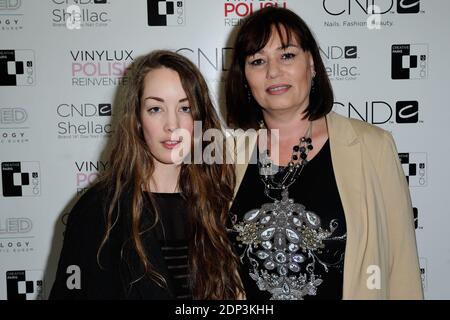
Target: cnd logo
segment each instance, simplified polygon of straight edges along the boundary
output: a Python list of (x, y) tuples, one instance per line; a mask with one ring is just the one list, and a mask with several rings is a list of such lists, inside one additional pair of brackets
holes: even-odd
[(360, 13), (368, 15), (394, 13), (395, 8), (395, 4), (397, 4), (397, 14), (412, 14), (420, 12), (420, 0), (389, 0), (391, 1), (369, 0), (364, 1), (362, 0), (323, 0), (323, 8), (326, 13), (333, 16), (352, 15), (356, 13)]

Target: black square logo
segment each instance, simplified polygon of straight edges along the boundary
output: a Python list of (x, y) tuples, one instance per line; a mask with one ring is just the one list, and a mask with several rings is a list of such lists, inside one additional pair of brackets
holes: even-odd
[(0, 86), (19, 86), (34, 85), (34, 66), (33, 62), (34, 58), (34, 52), (31, 50), (0, 50)]
[(34, 196), (40, 196), (40, 183), (39, 162), (1, 162), (2, 187), (3, 197), (11, 197)]
[(419, 106), (418, 101), (398, 101), (396, 104), (396, 122), (399, 123), (417, 123), (419, 120), (418, 113), (419, 115)]
[(400, 14), (412, 14), (419, 13), (420, 11), (420, 0), (397, 0), (397, 12)]
[(43, 298), (43, 290), (42, 271), (31, 271), (19, 270), (17, 271), (6, 271), (7, 297), (8, 300), (37, 300)]
[(111, 104), (99, 104), (98, 107), (98, 112), (99, 116), (111, 116), (112, 114), (112, 108)]
[(344, 48), (345, 52), (345, 59), (356, 59), (357, 57), (357, 47), (355, 46), (347, 46)]
[(419, 152), (414, 152), (412, 153), (399, 153), (398, 155), (408, 183), (410, 187), (425, 187), (427, 184), (427, 153)]
[(184, 4), (185, 0), (147, 0), (148, 26), (177, 26), (185, 24), (185, 13)]
[(392, 79), (423, 79), (427, 78), (428, 68), (428, 62), (427, 58), (428, 54), (428, 44), (397, 44), (392, 46), (391, 51), (391, 75)]

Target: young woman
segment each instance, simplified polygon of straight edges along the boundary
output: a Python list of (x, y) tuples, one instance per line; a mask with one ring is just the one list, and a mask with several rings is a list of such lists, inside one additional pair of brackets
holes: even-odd
[(202, 139), (193, 140), (194, 121), (201, 121), (203, 130), (221, 127), (210, 99), (206, 83), (198, 70), (187, 58), (169, 51), (156, 51), (136, 61), (131, 71), (131, 77), (109, 161), (109, 169), (99, 182), (83, 195), (71, 212), (69, 218), (55, 282), (50, 295), (50, 299), (236, 299), (240, 281), (236, 272), (237, 262), (227, 241), (225, 226), (229, 203), (232, 199), (234, 184), (234, 174), (232, 166), (216, 164), (193, 164), (187, 160), (194, 146), (203, 149)]

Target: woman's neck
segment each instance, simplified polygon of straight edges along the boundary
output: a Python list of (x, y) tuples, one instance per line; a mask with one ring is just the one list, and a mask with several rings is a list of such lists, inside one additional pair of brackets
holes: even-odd
[(307, 119), (303, 119), (303, 114), (296, 112), (289, 112), (285, 111), (287, 112), (267, 113), (264, 114), (264, 119), (268, 129), (271, 130), (278, 130), (279, 135), (279, 139), (280, 145), (293, 140), (298, 141), (299, 136), (305, 134), (311, 122)]
[(161, 193), (172, 193), (179, 192), (179, 188), (178, 184), (181, 167), (180, 165), (170, 164), (166, 164), (154, 161), (155, 166), (149, 185), (150, 192)]
[[(271, 157), (275, 164), (285, 166), (290, 162), (292, 155), (292, 147), (299, 144), (299, 139), (304, 136), (312, 138), (314, 149), (310, 151), (308, 159), (310, 159), (316, 155), (328, 138), (328, 134), (327, 130), (325, 116), (311, 123), (308, 119), (303, 119), (303, 114), (299, 113), (293, 113), (283, 112), (285, 113), (269, 114), (264, 114), (265, 122), (269, 131), (277, 130), (279, 134), (275, 135), (273, 131), (269, 136), (268, 146), (271, 150)], [(278, 136), (277, 141), (271, 141), (270, 137)], [(308, 132), (311, 124), (311, 132)], [(276, 154), (276, 150), (278, 150), (278, 154)]]

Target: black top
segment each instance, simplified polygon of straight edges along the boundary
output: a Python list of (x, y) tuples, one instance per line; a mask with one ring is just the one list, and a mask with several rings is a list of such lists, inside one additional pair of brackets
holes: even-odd
[(189, 281), (190, 278), (188, 264), (188, 250), (186, 214), (186, 204), (180, 193), (152, 193), (157, 203), (160, 214), (160, 222), (157, 226), (156, 230), (156, 235), (160, 243), (163, 256), (174, 285), (174, 294), (177, 299), (192, 299)]
[[(79, 200), (69, 215), (55, 281), (50, 294), (50, 299), (165, 299), (188, 298), (190, 291), (187, 287), (188, 280), (187, 263), (187, 254), (183, 251), (182, 258), (171, 260), (172, 254), (167, 252), (165, 248), (174, 243), (183, 250), (187, 247), (186, 234), (182, 226), (185, 225), (185, 212), (186, 204), (180, 194), (155, 194), (156, 205), (159, 207), (161, 220), (164, 225), (165, 239), (162, 235), (161, 222), (154, 228), (149, 229), (154, 220), (154, 215), (150, 212), (148, 198), (144, 196), (144, 208), (142, 212), (142, 225), (141, 230), (148, 230), (142, 233), (143, 244), (153, 268), (166, 279), (167, 286), (162, 286), (146, 277), (142, 277), (144, 268), (130, 241), (131, 220), (129, 216), (132, 196), (130, 191), (126, 189), (121, 197), (119, 210), (115, 210), (113, 221), (117, 221), (111, 231), (110, 236), (98, 258), (101, 268), (97, 262), (97, 252), (105, 231), (105, 210), (104, 206), (110, 202), (103, 187), (96, 185), (86, 192)], [(181, 273), (184, 277), (180, 280), (176, 277)], [(184, 266), (177, 271), (175, 266)]]
[[(281, 192), (276, 190), (269, 192), (271, 197), (282, 201), (276, 202), (264, 194), (264, 185), (260, 177), (257, 164), (249, 164), (240, 187), (230, 211), (232, 223), (229, 230), (231, 239), (242, 263), (240, 273), (246, 293), (247, 299), (275, 299), (286, 300), (309, 299), (342, 299), (343, 279), (343, 267), (346, 238), (346, 225), (344, 212), (338, 191), (332, 166), (329, 142), (327, 141), (321, 150), (303, 169), (298, 177), (288, 190), (288, 196), (293, 202), (282, 199)], [(280, 167), (280, 171), (276, 174), (275, 181), (280, 181), (280, 177), (284, 176), (286, 168)]]

